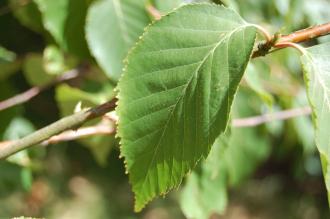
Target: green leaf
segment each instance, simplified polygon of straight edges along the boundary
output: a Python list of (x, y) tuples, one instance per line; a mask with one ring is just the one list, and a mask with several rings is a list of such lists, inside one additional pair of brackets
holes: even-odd
[[(307, 116), (301, 116), (294, 118), (293, 119), (293, 123), (298, 139), (301, 143), (303, 147), (303, 150), (305, 155), (309, 155), (315, 153), (316, 147), (315, 148), (314, 138), (315, 140), (312, 121), (309, 115), (305, 115)], [(303, 88), (296, 96), (293, 102), (294, 107), (298, 108), (299, 107), (304, 107), (308, 105), (308, 100), (306, 94), (306, 92)]]
[[(227, 140), (222, 142), (222, 144), (226, 144), (224, 156), (218, 158), (218, 162), (223, 162), (226, 166), (226, 170), (228, 174), (228, 184), (231, 186), (237, 186), (254, 172), (260, 163), (267, 159), (271, 152), (271, 146), (267, 135), (263, 134), (261, 130), (256, 127), (253, 128), (249, 127), (233, 127), (228, 131), (226, 133)], [(232, 115), (233, 118), (242, 118), (247, 117), (261, 113), (259, 107), (260, 109), (261, 99), (254, 95), (253, 96), (251, 91), (246, 89), (240, 89), (237, 93), (233, 104)]]
[[(213, 146), (207, 159), (201, 162), (201, 168), (196, 168), (187, 178), (180, 201), (180, 205), (186, 217), (189, 218), (208, 219), (214, 213), (222, 214), (226, 209), (228, 192), (227, 187), (236, 187), (253, 174), (257, 167), (270, 155), (271, 149), (268, 138), (260, 133), (257, 128), (241, 128), (233, 127), (217, 138)], [(255, 103), (261, 102), (257, 96), (253, 96), (251, 91), (247, 89), (240, 89), (237, 93), (233, 104), (232, 115), (236, 117), (243, 117), (257, 113), (255, 109)]]
[(143, 29), (147, 26), (150, 21), (145, 9), (145, 0), (101, 0), (95, 2), (90, 8), (88, 12), (86, 28), (86, 35), (89, 47), (96, 60), (110, 78), (116, 81), (118, 80), (122, 72), (123, 66), (123, 59), (126, 57), (129, 50), (138, 39), (139, 36), (143, 33)]
[(126, 69), (118, 85), (119, 97), (117, 112), (119, 116), (118, 134), (121, 139), (121, 153), (125, 158), (126, 166), (136, 199), (135, 210), (139, 211), (154, 197), (159, 194), (164, 194), (172, 188), (177, 187), (186, 173), (193, 168), (200, 159), (207, 156), (214, 141), (226, 128), (233, 98), (250, 57), (255, 40), (256, 30), (252, 25), (247, 23), (235, 12), (222, 6), (203, 4), (195, 4), (182, 7), (166, 16), (148, 28), (140, 41), (128, 57)]
[[(272, 106), (274, 101), (273, 96), (264, 89), (261, 78), (260, 77), (260, 72), (254, 64), (250, 63), (247, 68), (247, 70), (244, 76), (245, 79), (247, 83), (254, 92), (270, 107)], [(265, 71), (264, 68), (263, 71)]]
[[(56, 89), (56, 99), (62, 116), (66, 116), (72, 114), (76, 107), (79, 102), (82, 108), (92, 107), (105, 102), (108, 100), (113, 98), (113, 87), (108, 84), (104, 84), (102, 90), (94, 93), (81, 90), (77, 88), (71, 87), (67, 85), (59, 85)], [(88, 147), (96, 160), (100, 166), (106, 166), (108, 157), (110, 153), (116, 142), (113, 136), (101, 135), (99, 136), (89, 136), (88, 138), (80, 139), (79, 138), (79, 142)]]
[(329, 195), (330, 193), (330, 134), (329, 136), (330, 122), (330, 58), (329, 60), (330, 52), (330, 43), (326, 43), (308, 48), (305, 54), (301, 58), (302, 63), (304, 72), (305, 79), (307, 86), (307, 90), (309, 101), (312, 108), (313, 114), (313, 118), (315, 129), (315, 139), (316, 145), (321, 155), (322, 161), (322, 165), (324, 173), (325, 182), (327, 189)]
[(111, 85), (104, 85), (104, 87), (101, 91), (93, 93), (82, 90), (77, 88), (71, 87), (68, 85), (65, 84), (57, 86), (56, 91), (56, 99), (59, 105), (60, 111), (61, 111), (61, 115), (64, 116), (70, 115), (73, 113), (76, 106), (80, 101), (82, 108), (85, 108), (92, 107), (105, 102), (113, 96), (112, 87)]
[(187, 218), (209, 219), (212, 214), (215, 213), (221, 214), (225, 211), (227, 204), (227, 177), (226, 166), (222, 159), (224, 155), (224, 151), (227, 145), (227, 136), (223, 135), (218, 138), (213, 146), (209, 156), (206, 161), (203, 162), (200, 168), (196, 168), (188, 178), (185, 186), (182, 192), (180, 203), (183, 212)]
[(12, 62), (13, 61), (16, 59), (16, 54), (10, 51), (5, 48), (0, 46), (0, 63)]
[(53, 45), (49, 45), (44, 51), (43, 55), (44, 63), (44, 67), (48, 74), (55, 75), (59, 75), (72, 68), (77, 65), (76, 60), (71, 57), (69, 57), (62, 52), (59, 48)]
[(44, 85), (48, 83), (54, 79), (54, 76), (48, 75), (45, 70), (44, 68), (42, 55), (35, 53), (27, 55), (23, 64), (23, 68), (24, 74), (26, 78), (30, 85), (35, 86), (39, 86)]
[(185, 2), (182, 0), (165, 0), (167, 1), (161, 0), (153, 0), (153, 5), (161, 12), (166, 13), (183, 4)]
[(35, 129), (32, 123), (26, 119), (22, 117), (15, 117), (11, 122), (4, 133), (4, 139), (7, 140), (16, 140), (21, 138), (33, 132)]
[(80, 142), (89, 148), (95, 159), (100, 166), (104, 167), (107, 165), (108, 157), (111, 151), (115, 146), (116, 141), (114, 136), (99, 135), (101, 136), (91, 136), (87, 138), (83, 139), (80, 139), (79, 142)]
[(42, 14), (43, 22), (44, 26), (51, 34), (54, 38), (57, 43), (65, 50), (81, 58), (84, 58), (88, 56), (88, 52), (87, 45), (85, 40), (84, 33), (85, 18), (87, 10), (88, 5), (87, 1), (75, 0), (34, 0)]
[(16, 55), (14, 52), (10, 51), (5, 48), (1, 46), (0, 47), (0, 80), (4, 80), (5, 79), (12, 74), (19, 70), (21, 63), (21, 62), (16, 59)]
[(228, 143), (228, 147), (225, 153), (224, 159), (226, 160), (228, 175), (229, 179), (228, 179), (230, 186), (237, 186), (245, 179), (253, 173), (261, 162), (265, 160), (270, 154), (270, 148), (268, 143), (267, 138), (261, 136), (256, 129), (248, 128), (233, 128)]

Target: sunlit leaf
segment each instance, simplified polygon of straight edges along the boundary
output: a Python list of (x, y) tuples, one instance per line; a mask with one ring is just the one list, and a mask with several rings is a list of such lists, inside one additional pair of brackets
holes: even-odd
[(179, 185), (183, 177), (202, 157), (206, 157), (214, 141), (226, 128), (232, 101), (238, 85), (248, 63), (255, 40), (256, 31), (252, 25), (247, 23), (233, 11), (224, 7), (206, 4), (198, 4), (182, 7), (166, 16), (147, 29), (145, 34), (134, 50), (129, 55), (126, 68), (118, 87), (119, 97), (117, 112), (120, 118), (118, 129), (118, 134), (121, 138), (121, 152), (125, 159), (127, 169), (136, 199), (135, 210), (140, 211), (147, 202), (157, 195), (162, 194)]

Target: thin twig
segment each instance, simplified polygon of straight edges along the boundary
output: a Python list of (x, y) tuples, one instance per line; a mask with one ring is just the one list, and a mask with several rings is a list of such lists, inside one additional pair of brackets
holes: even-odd
[[(40, 145), (45, 146), (62, 142), (70, 141), (92, 136), (99, 135), (111, 135), (115, 133), (115, 123), (118, 117), (111, 116), (109, 119), (108, 116), (103, 116), (109, 120), (110, 118), (112, 124), (102, 122), (98, 125), (95, 126), (85, 127), (75, 130), (77, 131), (71, 130), (65, 131), (58, 135), (53, 136), (41, 142)], [(232, 124), (233, 127), (252, 127), (264, 124), (270, 122), (274, 121), (285, 120), (301, 116), (311, 115), (311, 111), (310, 107), (304, 107), (302, 108), (298, 108), (286, 110), (278, 112), (265, 114), (263, 115), (245, 118), (241, 118), (233, 119)], [(2, 155), (2, 150), (7, 147), (11, 147), (16, 141), (6, 141), (4, 142), (0, 142), (0, 158), (4, 158)], [(102, 107), (102, 112), (104, 112), (113, 109), (107, 105), (104, 107)]]
[(234, 127), (251, 127), (274, 121), (283, 120), (285, 120), (301, 116), (310, 115), (311, 113), (311, 108), (309, 107), (304, 107), (302, 108), (298, 108), (281, 111), (257, 116), (253, 117), (246, 118), (236, 119), (233, 120), (232, 125)]
[[(56, 144), (63, 142), (71, 141), (80, 139), (92, 136), (103, 135), (111, 135), (115, 133), (115, 126), (113, 125), (100, 124), (100, 125), (93, 126), (80, 128), (77, 130), (71, 130), (65, 131), (48, 139), (41, 142), (40, 145), (45, 146)], [(0, 142), (0, 148), (3, 147), (13, 144), (14, 141), (3, 141), (5, 142)]]
[(76, 129), (83, 124), (88, 121), (102, 116), (107, 113), (115, 109), (117, 99), (114, 99), (110, 101), (97, 107), (79, 112), (70, 116), (65, 117), (27, 136), (20, 139), (9, 144), (2, 145), (0, 148), (0, 159), (3, 159), (17, 152), (37, 144), (46, 140), (64, 131), (72, 129)]
[(75, 69), (69, 71), (60, 76), (53, 81), (52, 81), (45, 85), (33, 87), (26, 91), (22, 93), (16, 95), (8, 99), (4, 100), (0, 102), (0, 111), (4, 110), (11, 107), (24, 103), (30, 100), (34, 97), (41, 93), (43, 91), (57, 85), (57, 84), (73, 79), (77, 77), (82, 73), (86, 71), (86, 67), (85, 66), (83, 67), (79, 67)]
[(111, 135), (115, 133), (115, 127), (116, 126), (112, 125), (101, 124), (96, 126), (84, 127), (77, 130), (76, 131), (72, 130), (65, 131), (58, 135), (56, 135), (47, 140), (44, 141), (40, 144), (43, 146), (47, 146), (53, 144), (58, 144), (56, 143), (71, 141), (84, 138), (87, 137), (99, 135)]

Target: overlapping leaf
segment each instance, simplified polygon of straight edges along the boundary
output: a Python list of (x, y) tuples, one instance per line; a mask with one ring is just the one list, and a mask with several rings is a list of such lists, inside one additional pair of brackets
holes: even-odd
[(144, 36), (128, 57), (126, 69), (118, 87), (119, 97), (117, 112), (120, 118), (118, 129), (118, 134), (121, 138), (121, 152), (125, 159), (126, 165), (136, 198), (135, 210), (140, 211), (145, 204), (158, 194), (164, 194), (170, 189), (179, 185), (183, 177), (202, 157), (206, 157), (214, 141), (226, 128), (233, 98), (250, 57), (255, 40), (256, 29), (233, 11), (224, 7), (206, 4), (196, 4), (182, 7), (166, 16), (148, 28)]
[(307, 87), (309, 101), (313, 111), (313, 115), (315, 130), (315, 141), (321, 156), (322, 164), (326, 186), (329, 194), (330, 190), (330, 136), (329, 132), (330, 128), (330, 51), (330, 43), (328, 43), (315, 46), (307, 49), (307, 52), (302, 56), (301, 60), (303, 65)]
[(150, 21), (145, 9), (145, 0), (102, 0), (94, 3), (89, 10), (87, 19), (86, 30), (87, 40), (91, 51), (99, 64), (107, 74), (111, 78), (115, 80), (119, 78), (123, 68), (123, 59), (126, 57), (129, 50), (137, 40), (139, 36), (143, 33), (143, 29), (147, 26)]

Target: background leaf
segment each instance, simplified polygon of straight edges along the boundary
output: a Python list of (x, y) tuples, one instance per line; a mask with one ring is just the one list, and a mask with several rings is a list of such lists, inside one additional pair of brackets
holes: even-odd
[(181, 206), (184, 213), (187, 218), (209, 219), (213, 213), (218, 213), (220, 214), (224, 212), (226, 208), (228, 200), (227, 193), (227, 173), (225, 164), (223, 161), (225, 148), (227, 147), (227, 136), (223, 135), (218, 138), (213, 145), (208, 158), (188, 176), (186, 184), (183, 189), (180, 201)]
[(10, 0), (10, 5), (16, 18), (25, 26), (36, 32), (42, 32), (44, 31), (42, 21), (41, 14), (37, 6), (33, 1), (25, 3), (26, 4), (22, 6), (24, 2), (20, 0)]
[(129, 50), (134, 44), (142, 33), (145, 26), (147, 26), (150, 21), (145, 9), (145, 0), (98, 0), (89, 8), (86, 27), (86, 35), (90, 50), (99, 64), (110, 78), (115, 81), (119, 80), (123, 67), (123, 60), (126, 56)]
[(118, 129), (118, 134), (121, 138), (121, 151), (125, 159), (136, 200), (135, 209), (138, 211), (156, 195), (165, 193), (171, 188), (178, 186), (186, 172), (193, 168), (200, 159), (207, 156), (213, 142), (226, 127), (232, 100), (250, 57), (255, 39), (255, 28), (248, 24), (232, 10), (219, 6), (201, 4), (185, 6), (164, 17), (149, 28), (135, 49), (129, 54), (127, 68), (119, 84), (119, 99), (117, 111), (120, 118)]
[(261, 75), (261, 71), (264, 72), (266, 71), (266, 68), (258, 69), (258, 67), (253, 63), (249, 63), (249, 64), (245, 73), (244, 78), (249, 87), (266, 103), (271, 107), (274, 101), (273, 97), (270, 93), (265, 90), (262, 79)]
[(26, 78), (30, 85), (35, 86), (39, 86), (44, 85), (48, 83), (54, 79), (54, 76), (50, 75), (47, 74), (44, 68), (42, 55), (38, 54), (29, 54), (26, 58), (23, 64), (23, 68), (24, 74)]
[[(201, 162), (201, 167), (195, 169), (187, 178), (180, 201), (183, 211), (187, 218), (209, 219), (214, 214), (222, 215), (227, 208), (229, 192), (229, 188), (236, 188), (239, 186), (254, 173), (261, 163), (265, 161), (269, 156), (271, 151), (270, 143), (267, 135), (262, 135), (262, 129), (255, 127), (247, 127), (243, 128), (233, 127), (217, 138), (213, 145), (207, 160)], [(246, 89), (239, 89), (236, 95), (232, 111), (233, 117), (247, 117), (256, 113), (254, 107), (256, 102), (261, 102), (257, 96), (253, 96), (251, 91)]]
[(74, 0), (34, 0), (37, 4), (42, 14), (42, 18), (45, 29), (49, 31), (61, 48), (72, 53), (81, 58), (87, 58), (89, 53), (87, 47), (84, 35), (84, 30), (85, 18), (87, 11), (88, 1)]

